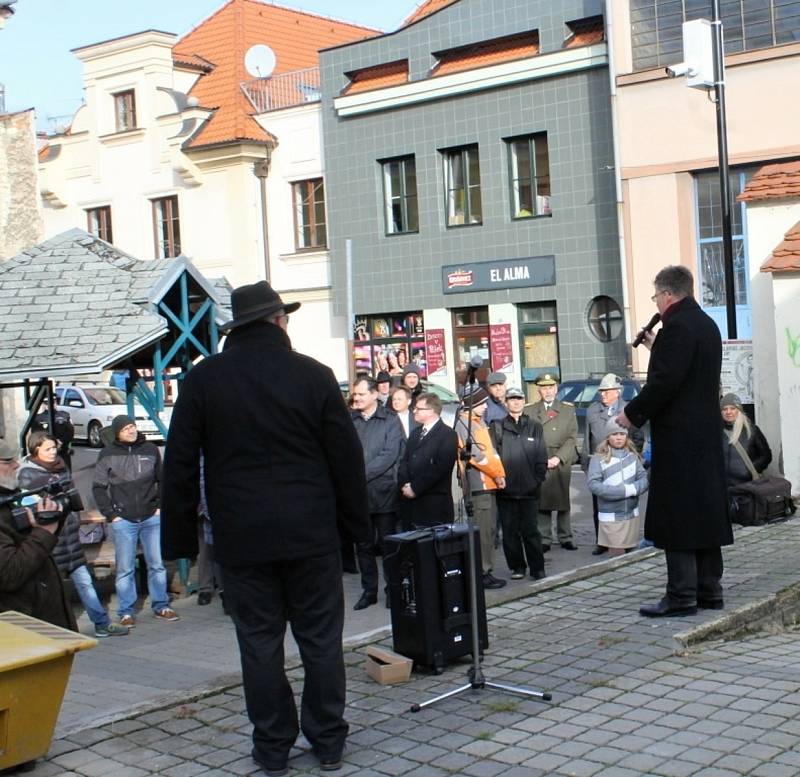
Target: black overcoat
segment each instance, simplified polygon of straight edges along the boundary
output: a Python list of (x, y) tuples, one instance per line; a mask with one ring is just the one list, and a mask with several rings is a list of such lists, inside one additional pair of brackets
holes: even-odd
[(717, 326), (692, 298), (683, 298), (665, 313), (663, 325), (652, 346), (646, 384), (639, 395), (630, 401), (625, 409), (626, 416), (639, 428), (649, 420), (651, 424), (652, 465), (650, 472), (650, 486), (644, 535), (658, 547), (668, 550), (691, 550), (712, 548), (733, 543), (733, 537), (726, 504), (726, 483), (722, 452), (719, 442), (722, 432), (719, 398), (721, 359), (721, 338)]
[(398, 475), (399, 487), (409, 482), (416, 495), (412, 500), (401, 496), (400, 511), (401, 520), (404, 529), (450, 523), (454, 520), (452, 485), (452, 475), (457, 455), (458, 439), (455, 431), (439, 420), (422, 439), (421, 435), (423, 426), (411, 430), (400, 465)]
[(269, 562), (322, 556), (341, 547), (337, 520), (355, 540), (369, 540), (365, 469), (362, 448), (332, 370), (313, 359), (293, 351), (287, 334), (274, 324), (259, 322), (231, 331), (223, 351), (200, 362), (187, 374), (173, 412), (164, 459), (161, 507), (162, 552), (166, 559), (196, 556), (200, 451), (204, 454), (205, 489), (212, 526), (216, 562), (229, 566), (248, 566)]
[(361, 412), (357, 410), (352, 411), (351, 416), (363, 449), (365, 462), (369, 511), (372, 514), (397, 512), (399, 504), (399, 494), (397, 480), (398, 467), (405, 443), (405, 439), (402, 426), (396, 414), (379, 404), (370, 420), (365, 420)]

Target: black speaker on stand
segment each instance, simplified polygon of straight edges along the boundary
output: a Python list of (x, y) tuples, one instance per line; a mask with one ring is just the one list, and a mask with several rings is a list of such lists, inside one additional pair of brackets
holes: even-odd
[[(416, 665), (440, 674), (446, 662), (473, 653), (473, 621), (470, 604), (469, 535), (470, 530), (477, 546), (477, 527), (447, 524), (385, 537), (385, 565), (389, 581), (394, 651), (414, 660)], [(481, 585), (476, 596), (478, 643), (482, 652), (489, 646), (484, 593)], [(473, 561), (477, 575), (481, 575), (481, 561), (479, 551)]]

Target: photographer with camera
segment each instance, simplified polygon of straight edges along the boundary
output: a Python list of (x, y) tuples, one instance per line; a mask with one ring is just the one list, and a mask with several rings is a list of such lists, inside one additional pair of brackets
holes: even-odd
[(60, 575), (51, 554), (56, 544), (60, 523), (58, 519), (59, 505), (47, 496), (39, 500), (33, 510), (20, 504), (16, 496), (21, 496), (17, 475), (19, 465), (17, 448), (7, 440), (0, 439), (0, 611), (14, 610), (59, 626), (77, 631), (77, 624), (66, 598)]
[(123, 626), (113, 624), (106, 609), (98, 598), (87, 563), (84, 549), (79, 537), (80, 521), (78, 513), (84, 507), (72, 481), (66, 463), (58, 453), (58, 443), (54, 435), (41, 431), (31, 433), (28, 442), (28, 455), (18, 470), (18, 481), (21, 488), (32, 490), (47, 487), (57, 501), (63, 501), (66, 512), (62, 529), (52, 555), (62, 576), (70, 578), (95, 629), (95, 636), (99, 638), (127, 635), (129, 630)]

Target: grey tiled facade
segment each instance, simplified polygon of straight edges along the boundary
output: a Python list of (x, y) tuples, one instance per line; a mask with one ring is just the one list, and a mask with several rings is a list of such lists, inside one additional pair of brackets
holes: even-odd
[[(332, 101), (348, 83), (346, 72), (408, 58), (410, 83), (426, 78), (435, 59), (431, 53), (531, 30), (539, 30), (540, 55), (561, 51), (568, 29), (565, 23), (602, 13), (601, 3), (590, 0), (463, 0), (390, 35), (321, 52), (323, 128), (327, 205), (335, 303), (339, 314), (346, 312), (345, 240), (352, 240), (354, 310), (357, 315), (516, 303), (554, 301), (557, 306), (561, 371), (566, 378), (625, 366), (624, 335), (605, 345), (590, 334), (586, 316), (591, 299), (602, 293), (623, 305), (619, 263), (608, 74), (605, 66), (344, 118), (338, 116)], [(550, 162), (552, 216), (521, 220), (511, 219), (506, 138), (546, 131)], [(459, 294), (443, 294), (441, 266), (547, 255), (555, 255), (557, 285)], [(483, 224), (448, 229), (445, 224), (443, 161), (439, 150), (469, 144), (479, 146)], [(386, 236), (380, 159), (414, 154), (416, 159), (419, 232)]]

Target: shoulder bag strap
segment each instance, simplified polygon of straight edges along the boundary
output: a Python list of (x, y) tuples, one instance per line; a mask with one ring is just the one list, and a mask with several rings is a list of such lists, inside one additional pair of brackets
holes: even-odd
[(755, 468), (749, 456), (739, 440), (733, 440), (729, 434), (729, 436), (732, 445), (740, 456), (751, 475), (753, 480), (757, 480), (761, 477)]

